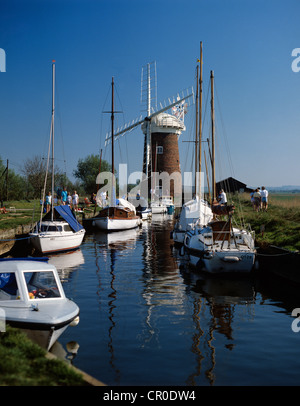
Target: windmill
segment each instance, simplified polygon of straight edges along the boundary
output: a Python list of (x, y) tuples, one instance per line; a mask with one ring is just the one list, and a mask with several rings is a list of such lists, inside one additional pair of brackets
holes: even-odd
[[(174, 97), (165, 101), (157, 109), (156, 84), (156, 62), (149, 63), (142, 69), (141, 82), (141, 100), (145, 107), (146, 112), (146, 116), (142, 116), (118, 129), (114, 133), (114, 140), (130, 132), (140, 125), (144, 136), (144, 145), (143, 172), (148, 183), (148, 194), (151, 186), (149, 181), (153, 172), (158, 173), (166, 172), (170, 175), (174, 173), (180, 173), (178, 141), (181, 132), (185, 130), (184, 117), (187, 111), (187, 106), (194, 103), (194, 97), (193, 88), (187, 89)], [(109, 133), (106, 136), (105, 145), (110, 142), (113, 134)], [(174, 198), (174, 190), (171, 185), (170, 195)], [(166, 112), (170, 110), (171, 114)]]

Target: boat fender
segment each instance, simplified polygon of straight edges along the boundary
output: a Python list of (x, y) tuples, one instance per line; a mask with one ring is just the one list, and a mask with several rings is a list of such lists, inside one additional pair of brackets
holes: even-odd
[(222, 258), (221, 259), (225, 262), (239, 262), (240, 260), (240, 258), (236, 256), (227, 256)]

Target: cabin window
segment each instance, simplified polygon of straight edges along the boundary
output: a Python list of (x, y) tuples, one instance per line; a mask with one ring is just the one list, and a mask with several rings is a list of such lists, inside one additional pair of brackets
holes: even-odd
[(43, 232), (52, 231), (62, 231), (62, 226), (54, 226), (42, 225), (41, 227), (41, 231)]
[(0, 273), (0, 301), (7, 300), (13, 300), (20, 299), (19, 294), (18, 288), (16, 280), (16, 276), (14, 272), (10, 272), (8, 273)]
[(163, 146), (157, 146), (156, 149), (157, 154), (163, 154)]
[(71, 227), (68, 225), (64, 225), (64, 231), (72, 231)]
[(56, 281), (55, 277), (52, 271), (46, 271), (40, 272), (34, 271), (36, 272), (24, 272), (24, 275), (27, 287), (29, 299), (55, 298), (60, 297), (60, 293)]

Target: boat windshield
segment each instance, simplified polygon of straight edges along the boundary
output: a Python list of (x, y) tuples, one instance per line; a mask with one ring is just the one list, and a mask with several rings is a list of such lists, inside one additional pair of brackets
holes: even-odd
[(20, 299), (15, 273), (13, 272), (9, 272), (5, 273), (0, 273), (0, 301), (7, 300), (13, 300)]
[(30, 299), (56, 298), (61, 296), (55, 277), (52, 271), (37, 271), (33, 272), (24, 272), (24, 275), (27, 287), (28, 293)]

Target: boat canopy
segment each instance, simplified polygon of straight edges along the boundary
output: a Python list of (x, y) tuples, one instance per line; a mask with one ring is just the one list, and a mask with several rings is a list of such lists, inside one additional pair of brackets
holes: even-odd
[(122, 198), (120, 198), (116, 200), (116, 204), (119, 206), (125, 207), (131, 210), (131, 211), (135, 211), (135, 206), (133, 204), (126, 200)]
[(54, 208), (57, 213), (66, 221), (67, 221), (70, 226), (75, 232), (80, 230), (84, 228), (83, 227), (77, 220), (68, 205), (61, 205), (59, 206), (55, 206)]
[(202, 225), (205, 225), (211, 221), (213, 217), (213, 214), (207, 202), (203, 200), (196, 196), (194, 199), (184, 204), (182, 208), (179, 221), (179, 225), (181, 229), (186, 230), (187, 226), (197, 221)]

